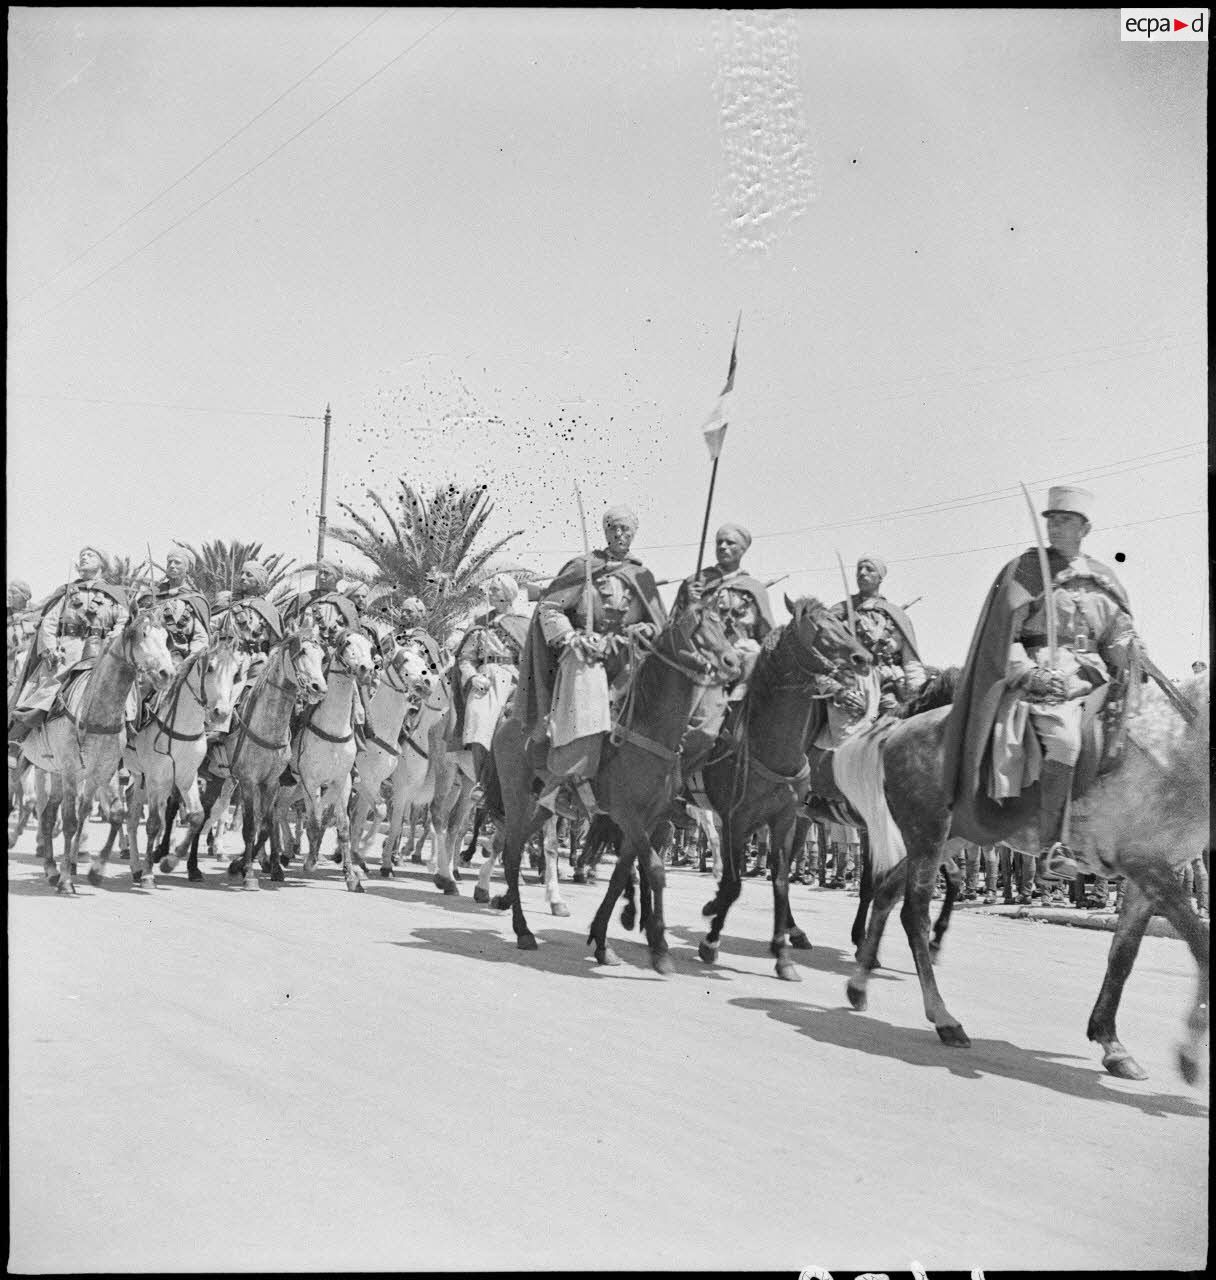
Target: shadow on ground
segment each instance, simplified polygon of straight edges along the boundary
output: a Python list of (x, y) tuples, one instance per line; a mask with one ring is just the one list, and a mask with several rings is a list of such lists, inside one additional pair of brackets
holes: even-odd
[(943, 1045), (930, 1027), (920, 1031), (897, 1027), (843, 1007), (831, 1008), (779, 999), (742, 997), (729, 1001), (737, 1007), (757, 1011), (786, 1024), (813, 1041), (884, 1058), (899, 1063), (942, 1070), (966, 1080), (998, 1077), (1022, 1082), (1084, 1100), (1130, 1106), (1150, 1116), (1207, 1117), (1207, 1107), (1188, 1098), (1171, 1094), (1132, 1092), (1123, 1081), (1117, 1085), (1098, 1065), (1071, 1065), (1085, 1060), (1070, 1054), (1071, 1063), (1059, 1061), (1062, 1056), (1045, 1050), (1027, 1049), (1007, 1041), (974, 1038), (970, 1050)]

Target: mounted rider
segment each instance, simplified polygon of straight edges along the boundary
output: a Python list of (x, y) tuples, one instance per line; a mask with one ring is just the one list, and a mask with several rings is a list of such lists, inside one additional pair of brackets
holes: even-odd
[(37, 617), (29, 607), (33, 591), (24, 580), (14, 579), (7, 583), (7, 611), (6, 615), (8, 678), (10, 689), (16, 678), (24, 655), (36, 631)]
[(299, 592), (282, 607), (282, 625), (284, 629), (296, 626), (302, 621), (305, 611), (320, 598), (337, 592), (341, 574), (337, 565), (332, 560), (322, 559), (315, 564), (316, 584), (313, 588)]
[(766, 584), (742, 570), (741, 560), (753, 541), (749, 530), (736, 523), (725, 523), (715, 533), (716, 564), (686, 578), (680, 586), (673, 609), (675, 614), (697, 601), (711, 602), (723, 621), (727, 635), (743, 663), (741, 676), (729, 686), (706, 685), (692, 713), (683, 751), (688, 762), (695, 762), (707, 754), (716, 740), (729, 707), (740, 707), (764, 639), (774, 628), (775, 624)]
[[(611, 507), (602, 517), (607, 547), (570, 559), (542, 594), (532, 620), (521, 659), (520, 676), (511, 714), (534, 743), (550, 739), (546, 766), (556, 779), (537, 803), (556, 812), (563, 783), (575, 790), (590, 814), (598, 808), (588, 782), (597, 773), (604, 734), (611, 726), (611, 706), (620, 703), (632, 672), (633, 642), (653, 640), (668, 621), (653, 575), (629, 550), (638, 527), (638, 516), (628, 507)], [(590, 570), (592, 619), (587, 618), (585, 586)]]
[[(1112, 570), (1080, 551), (1083, 538), (1090, 532), (1095, 499), (1090, 491), (1074, 486), (1051, 487), (1045, 510), (1050, 603), (1046, 608), (1040, 548), (1032, 547), (1004, 567), (991, 588), (980, 615), (946, 726), (945, 784), (954, 796), (953, 831), (970, 839), (1014, 808), (1032, 817), (1037, 803), (1040, 872), (1047, 879), (1072, 879), (1079, 873), (1067, 836), (1070, 799), (1085, 793), (1115, 742), (1138, 694), (1141, 645), (1135, 631), (1127, 593)], [(1055, 616), (1056, 653), (1049, 651), (1047, 609)]]
[(162, 602), (184, 594), (198, 592), (198, 587), (190, 576), (190, 571), (193, 567), (193, 556), (189, 551), (176, 544), (165, 554), (165, 577), (155, 584), (155, 601)]
[(48, 597), (10, 703), (9, 741), (19, 741), (45, 720), (67, 675), (80, 664), (96, 658), (105, 639), (120, 633), (130, 617), (127, 597), (122, 588), (105, 580), (103, 555), (93, 546), (84, 546), (77, 556), (75, 579)]
[(515, 577), (500, 572), (484, 584), (489, 607), (475, 614), (455, 650), (457, 721), (454, 743), (472, 751), (475, 777), (479, 775), (490, 747), (494, 729), (513, 695), (519, 674), (519, 664), (527, 636), (530, 619)]
[[(250, 560), (243, 565), (226, 611), (221, 614), (217, 609), (212, 621), (213, 630), (218, 634), (222, 629), (235, 634), (249, 659), (234, 693), (234, 708), (256, 681), (264, 667), (271, 648), (283, 639), (283, 625), (278, 609), (264, 594), (269, 588), (269, 573), (256, 561)], [(230, 722), (212, 725), (211, 733), (214, 737), (227, 732)]]
[[(906, 612), (880, 594), (881, 583), (888, 573), (886, 562), (875, 555), (860, 557), (856, 566), (857, 593), (851, 596), (852, 612), (856, 625), (856, 639), (870, 652), (880, 688), (878, 714), (893, 714), (925, 685), (926, 673), (919, 654), (914, 628)], [(833, 613), (839, 620), (848, 622), (850, 618), (849, 602), (842, 601), (834, 607)]]

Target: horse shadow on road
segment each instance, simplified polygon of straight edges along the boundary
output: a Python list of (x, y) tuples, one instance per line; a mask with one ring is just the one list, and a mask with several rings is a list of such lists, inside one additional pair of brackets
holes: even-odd
[[(386, 940), (391, 945), (413, 950), (427, 950), (446, 955), (458, 955), (485, 962), (513, 964), (523, 968), (600, 981), (666, 981), (650, 969), (650, 953), (645, 943), (612, 940), (613, 947), (623, 962), (619, 967), (597, 965), (583, 934), (565, 930), (532, 929), (540, 945), (536, 951), (519, 951), (514, 940), (486, 928), (416, 928), (407, 940)], [(679, 973), (689, 972), (692, 966), (681, 966)], [(475, 905), (477, 912), (485, 913), (487, 908)]]
[(1083, 1100), (1129, 1106), (1155, 1117), (1207, 1118), (1208, 1108), (1186, 1097), (1164, 1093), (1136, 1093), (1111, 1086), (1112, 1078), (1099, 1068), (1059, 1061), (1065, 1055), (1080, 1064), (1084, 1059), (1040, 1049), (1028, 1049), (1008, 1041), (976, 1038), (968, 1050), (942, 1045), (931, 1028), (923, 1032), (904, 1029), (847, 1008), (822, 1006), (776, 999), (740, 997), (729, 1002), (740, 1008), (758, 1011), (787, 1024), (814, 1041), (868, 1054), (911, 1066), (943, 1069), (960, 1078), (976, 1080), (989, 1076), (1019, 1081)]
[[(704, 965), (696, 955), (696, 950), (705, 935), (706, 929), (697, 930), (682, 926), (668, 925), (667, 932), (691, 945), (700, 972), (709, 973), (718, 972), (754, 976), (753, 971), (730, 967), (728, 962), (731, 955), (743, 956), (772, 961), (768, 940), (760, 940), (723, 934), (718, 960), (711, 966)], [(791, 949), (790, 953), (797, 966), (847, 978), (855, 972), (856, 964), (852, 957), (833, 947), (814, 942), (810, 951)], [(872, 972), (871, 979), (890, 981), (916, 974), (880, 968)]]

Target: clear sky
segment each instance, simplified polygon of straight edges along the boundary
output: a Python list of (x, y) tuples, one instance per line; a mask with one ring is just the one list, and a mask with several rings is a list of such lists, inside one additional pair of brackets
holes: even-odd
[(642, 518), (635, 549), (661, 579), (694, 570), (710, 467), (699, 429), (723, 384), (737, 314), (742, 311), (737, 381), (710, 523), (742, 521), (756, 538), (744, 565), (793, 593), (842, 598), (836, 559), (876, 553), (889, 561), (886, 595), (911, 609), (927, 662), (960, 662), (991, 577), (1032, 536), (1019, 479), (1041, 500), (1050, 482), (1078, 481), (1099, 495), (1090, 551), (1122, 574), (1151, 654), (1173, 675), (1207, 652), (1206, 43), (1121, 43), (1117, 10), (754, 12), (14, 8), (9, 10), (7, 569), (41, 594), (63, 579), (82, 541), (136, 557), (173, 539), (252, 538), (307, 562), (315, 553), (323, 409), (333, 405), (329, 517), (404, 473), (417, 483), (488, 481), (497, 503), (491, 533), (523, 529), (511, 557), (545, 573), (582, 547), (572, 482), (579, 479), (597, 543), (603, 505), (625, 500)]

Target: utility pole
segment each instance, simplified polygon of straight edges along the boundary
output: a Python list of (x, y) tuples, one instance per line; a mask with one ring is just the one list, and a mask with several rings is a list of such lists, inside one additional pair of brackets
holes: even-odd
[[(316, 558), (318, 562), (324, 558), (327, 523), (326, 506), (328, 467), (331, 423), (331, 407), (327, 404), (324, 417), (324, 429), (323, 460)], [(319, 573), (314, 585), (319, 588)]]

